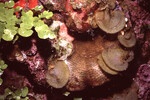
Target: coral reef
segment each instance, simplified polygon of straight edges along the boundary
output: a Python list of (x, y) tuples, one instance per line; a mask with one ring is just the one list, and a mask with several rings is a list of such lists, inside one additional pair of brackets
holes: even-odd
[(150, 62), (146, 63), (148, 64), (142, 64), (138, 69), (137, 75), (135, 81), (137, 84), (139, 88), (138, 93), (138, 98), (141, 100), (149, 100), (150, 98)]
[[(121, 94), (111, 94), (112, 97), (108, 97), (108, 100), (115, 100), (119, 97), (119, 100), (137, 100), (138, 98), (141, 100), (146, 100), (150, 99), (150, 62), (146, 63), (148, 61), (150, 54), (150, 38), (149, 31), (150, 19), (149, 6), (148, 8), (149, 1), (139, 0), (117, 0), (119, 1), (113, 0), (39, 0), (38, 2), (35, 0), (35, 4), (31, 5), (32, 0), (29, 0), (29, 5), (31, 9), (38, 4), (44, 6), (43, 10), (39, 12), (42, 12), (45, 10), (53, 11), (54, 13), (50, 19), (42, 18), (40, 20), (54, 35), (56, 39), (50, 38), (45, 38), (39, 39), (38, 36), (40, 34), (31, 34), (32, 36), (28, 37), (29, 44), (30, 46), (26, 49), (25, 45), (21, 46), (20, 42), (25, 44), (21, 38), (10, 44), (12, 45), (13, 50), (10, 49), (11, 54), (3, 53), (10, 57), (3, 56), (4, 60), (9, 63), (16, 62), (21, 64), (26, 67), (17, 69), (16, 67), (15, 70), (25, 69), (24, 75), (17, 78), (19, 71), (16, 72), (9, 69), (7, 69), (2, 78), (8, 76), (14, 78), (14, 82), (10, 82), (5, 80), (4, 84), (0, 92), (7, 86), (13, 84), (15, 87), (20, 88), (23, 86), (28, 86), (31, 91), (30, 91), (28, 95), (31, 100), (48, 100), (48, 93), (51, 96), (53, 90), (52, 87), (58, 89), (59, 91), (64, 89), (68, 91), (80, 91), (89, 88), (102, 87), (109, 84), (109, 82), (115, 84), (115, 82), (120, 82), (119, 78), (130, 76), (131, 81), (133, 77), (137, 85), (130, 83), (131, 87), (129, 86), (123, 88), (131, 88)], [(34, 87), (35, 83), (37, 87), (43, 88), (42, 94), (38, 93), (34, 93)], [(2, 40), (1, 44), (5, 44), (0, 47), (0, 51), (5, 52), (6, 47), (2, 46), (9, 46)], [(30, 28), (34, 33), (38, 33), (36, 25), (35, 28)], [(40, 43), (43, 39), (47, 42)], [(39, 24), (38, 29), (43, 28)], [(101, 100), (102, 96), (93, 100), (99, 99)], [(43, 34), (46, 32), (45, 31), (39, 32)], [(35, 16), (38, 12), (32, 15)], [(20, 14), (16, 16), (19, 18)], [(109, 89), (111, 90), (110, 87), (106, 87)], [(125, 81), (129, 81), (126, 78)], [(6, 0), (2, 0), (3, 2)]]
[(146, 32), (144, 32), (146, 28), (143, 28), (150, 24), (150, 16), (149, 12), (148, 12), (139, 6), (138, 0), (133, 1), (129, 0), (124, 0), (124, 2), (121, 2), (121, 5), (125, 12), (127, 18), (129, 19), (128, 24), (129, 27), (133, 27), (131, 28), (133, 29), (135, 34), (136, 34), (136, 38), (139, 39), (143, 39), (144, 37), (144, 33)]
[(32, 45), (30, 49), (25, 51), (21, 51), (18, 46), (15, 46), (15, 47), (10, 57), (8, 58), (11, 60), (16, 60), (22, 63), (25, 63), (28, 67), (28, 68), (32, 75), (34, 75), (34, 79), (40, 84), (45, 83), (45, 77), (46, 69), (46, 65), (44, 59), (39, 53), (37, 50), (37, 46), (35, 45), (36, 41), (34, 38), (32, 41)]

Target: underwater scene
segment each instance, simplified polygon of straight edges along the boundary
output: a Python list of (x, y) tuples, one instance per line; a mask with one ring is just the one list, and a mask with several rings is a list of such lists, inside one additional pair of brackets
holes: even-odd
[(150, 0), (0, 0), (0, 100), (150, 100), (150, 5)]

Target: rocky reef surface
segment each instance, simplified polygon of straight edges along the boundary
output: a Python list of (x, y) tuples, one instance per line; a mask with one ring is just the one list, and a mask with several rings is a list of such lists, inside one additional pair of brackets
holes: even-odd
[[(139, 0), (117, 0), (119, 1), (113, 0), (72, 0), (41, 0), (37, 3), (44, 5), (45, 9), (51, 10), (55, 13), (52, 19), (56, 26), (60, 24), (60, 29), (58, 33), (61, 38), (67, 41), (60, 44), (65, 47), (61, 49), (61, 53), (57, 55), (58, 51), (51, 46), (57, 45), (58, 41), (44, 40), (37, 39), (37, 36), (32, 36), (27, 39), (19, 38), (13, 46), (9, 43), (1, 42), (1, 46), (0, 49), (3, 54), (2, 56), (10, 67), (5, 72), (2, 78), (4, 78), (4, 84), (0, 88), (0, 93), (2, 93), (6, 87), (13, 86), (17, 88), (27, 86), (30, 90), (28, 95), (31, 100), (70, 100), (76, 97), (81, 97), (86, 100), (150, 100), (150, 65), (149, 61), (150, 51), (150, 16), (148, 4), (150, 4), (149, 1)], [(62, 95), (67, 91), (71, 91), (68, 96)], [(64, 67), (63, 69), (59, 68), (60, 64)], [(64, 62), (57, 64), (60, 60)], [(6, 49), (11, 51), (5, 51)], [(62, 51), (65, 49), (65, 53)]]

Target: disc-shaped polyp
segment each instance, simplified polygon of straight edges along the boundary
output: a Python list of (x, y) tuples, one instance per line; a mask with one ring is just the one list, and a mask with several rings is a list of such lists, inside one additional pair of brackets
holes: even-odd
[(101, 29), (107, 33), (114, 34), (120, 31), (124, 28), (125, 24), (125, 19), (124, 15), (122, 11), (118, 9), (113, 10), (109, 10), (108, 8), (103, 11), (96, 12), (95, 16), (96, 22), (100, 29)]
[(128, 32), (124, 34), (118, 34), (118, 39), (121, 44), (125, 47), (133, 47), (136, 43), (136, 39), (135, 34), (131, 32)]
[(107, 73), (113, 75), (114, 75), (118, 74), (118, 72), (111, 69), (106, 65), (102, 58), (102, 57), (101, 53), (98, 57), (98, 63), (101, 69)]
[(127, 69), (128, 67), (128, 61), (127, 63), (126, 58), (127, 52), (121, 49), (117, 48), (109, 48), (108, 50), (104, 50), (102, 53), (102, 57), (104, 60), (104, 61), (108, 67), (116, 71), (123, 71)]
[(65, 63), (64, 61), (57, 61), (52, 64), (50, 64), (48, 70), (46, 74), (47, 83), (51, 86), (55, 88), (61, 88), (65, 86), (68, 81), (70, 75), (70, 71), (68, 67)]

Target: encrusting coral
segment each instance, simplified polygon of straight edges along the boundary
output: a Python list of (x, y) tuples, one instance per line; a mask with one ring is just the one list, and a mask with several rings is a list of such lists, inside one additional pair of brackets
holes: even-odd
[[(132, 61), (134, 57), (134, 53), (131, 51), (125, 50), (126, 45), (122, 45), (125, 46), (121, 48), (119, 43), (124, 44), (117, 40), (117, 36), (114, 41), (110, 41), (109, 39), (105, 39), (102, 34), (98, 32), (99, 35), (92, 37), (92, 40), (83, 41), (77, 40), (69, 35), (69, 31), (67, 28), (74, 30), (76, 34), (81, 33), (87, 31), (92, 27), (89, 20), (88, 22), (88, 17), (91, 17), (93, 19), (90, 21), (95, 21), (92, 25), (98, 26), (102, 30), (107, 33), (109, 33), (113, 35), (120, 31), (124, 28), (125, 24), (125, 16), (123, 12), (120, 8), (116, 0), (110, 1), (111, 0), (97, 1), (93, 0), (89, 3), (87, 0), (86, 3), (88, 5), (83, 5), (84, 1), (80, 0), (81, 4), (79, 8), (77, 5), (71, 4), (71, 0), (67, 0), (65, 6), (61, 6), (66, 9), (65, 13), (62, 8), (60, 11), (65, 15), (65, 22), (60, 18), (58, 14), (53, 14), (61, 20), (56, 19), (52, 22), (56, 24), (53, 26), (58, 26), (61, 28), (58, 32), (58, 41), (54, 41), (48, 44), (56, 45), (54, 44), (59, 42), (62, 47), (67, 43), (70, 43), (72, 47), (69, 49), (69, 53), (67, 56), (63, 56), (63, 59), (59, 59), (59, 56), (55, 58), (55, 55), (48, 60), (43, 58), (38, 51), (36, 43), (36, 39), (32, 39), (32, 45), (30, 49), (25, 51), (23, 50), (19, 50), (19, 48), (17, 45), (13, 52), (10, 56), (18, 61), (27, 65), (29, 70), (34, 77), (35, 80), (40, 84), (44, 84), (48, 83), (51, 87), (58, 88), (66, 87), (69, 91), (73, 91), (82, 90), (86, 88), (86, 86), (98, 86), (103, 84), (106, 82), (112, 80), (106, 75), (108, 74), (113, 75), (117, 75), (123, 71), (127, 70), (128, 66), (128, 62)], [(60, 52), (66, 53), (62, 48)], [(61, 38), (68, 42), (61, 41), (60, 42)], [(54, 7), (52, 10), (59, 10)], [(61, 3), (56, 1), (57, 2), (53, 5)], [(79, 3), (79, 1), (75, 1), (74, 3)], [(79, 13), (78, 10), (82, 10)], [(105, 34), (106, 37), (109, 34)], [(48, 4), (43, 3), (46, 5)], [(79, 20), (78, 17), (76, 17), (79, 16)], [(20, 56), (17, 55), (20, 54)], [(20, 57), (20, 59), (17, 58)], [(116, 47), (118, 48), (113, 48)]]

